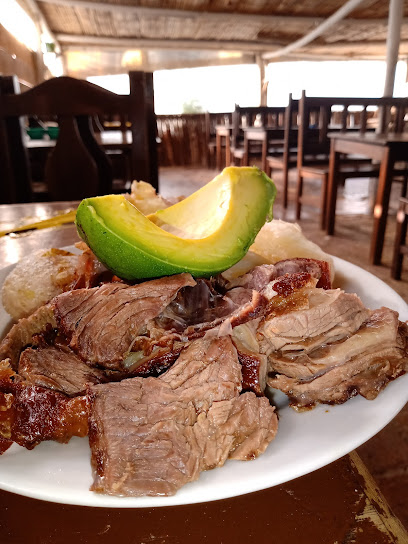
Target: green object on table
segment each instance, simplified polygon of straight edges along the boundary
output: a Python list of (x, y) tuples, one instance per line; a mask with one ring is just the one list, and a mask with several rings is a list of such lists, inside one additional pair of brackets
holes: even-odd
[(46, 130), (42, 127), (31, 127), (26, 129), (28, 136), (32, 139), (38, 140), (43, 138), (46, 132)]
[(51, 140), (55, 140), (58, 138), (59, 132), (59, 127), (57, 126), (50, 126), (52, 127), (47, 127), (47, 132)]

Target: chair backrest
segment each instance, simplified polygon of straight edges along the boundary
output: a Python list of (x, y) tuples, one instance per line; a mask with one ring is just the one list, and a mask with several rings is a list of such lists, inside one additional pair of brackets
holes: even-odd
[(285, 119), (286, 106), (269, 107), (265, 106), (253, 107), (241, 107), (236, 104), (232, 117), (232, 123), (233, 127), (232, 132), (232, 147), (237, 147), (239, 143), (243, 138), (243, 134), (242, 127), (261, 126), (272, 128), (276, 130), (276, 136), (283, 138)]
[[(59, 135), (54, 149), (47, 159), (45, 172), (50, 198), (54, 200), (76, 200), (110, 191), (112, 180), (109, 160), (94, 138), (93, 121), (96, 117), (106, 115), (126, 115), (130, 121), (132, 140), (130, 155), (130, 169), (132, 178), (148, 181), (157, 188), (157, 170), (156, 125), (154, 111), (152, 74), (140, 72), (130, 72), (130, 95), (118, 95), (86, 81), (65, 77), (51, 79), (26, 92), (19, 94), (18, 84), (15, 77), (0, 77), (0, 145), (0, 161), (1, 177), (8, 187), (1, 200), (8, 202), (28, 200), (27, 192), (30, 185), (29, 168), (19, 166), (20, 162), (27, 164), (27, 154), (24, 148), (25, 136), (22, 129), (21, 120), (24, 116), (57, 117), (59, 125)], [(24, 186), (24, 196), (19, 188)]]
[[(299, 105), (298, 157), (298, 167), (307, 164), (307, 157), (318, 156), (327, 157), (330, 151), (330, 144), (329, 133), (338, 131), (342, 132), (349, 131), (364, 133), (369, 130), (379, 130), (379, 132), (400, 132), (404, 131), (405, 116), (408, 111), (408, 98), (393, 98), (389, 97), (377, 98), (341, 97), (307, 97), (304, 90)], [(377, 114), (376, 124), (369, 126), (368, 120), (371, 114), (373, 109)]]
[(292, 97), (292, 93), (290, 93), (289, 96), (288, 104), (285, 110), (284, 121), (284, 133), (283, 154), (286, 161), (290, 160), (289, 159), (289, 155), (290, 149), (297, 145), (298, 127), (299, 100), (294, 100)]

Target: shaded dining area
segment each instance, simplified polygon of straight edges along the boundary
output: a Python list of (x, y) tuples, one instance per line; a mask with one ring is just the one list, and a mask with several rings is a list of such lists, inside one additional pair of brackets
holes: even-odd
[[(3, 301), (0, 309), (0, 543), (25, 542), (154, 542), (170, 544), (246, 542), (391, 544), (408, 542), (408, 418), (406, 386), (408, 367), (408, 62), (408, 10), (402, 0), (292, 3), (167, 2), (112, 0), (5, 0), (0, 10), (0, 275)], [(52, 293), (37, 314), (22, 313), (20, 322), (9, 310), (5, 300), (35, 299), (35, 275), (43, 274), (40, 291)], [(132, 246), (140, 262), (172, 272), (139, 276), (120, 276), (132, 260)], [(81, 384), (45, 361), (53, 349), (71, 373), (72, 355), (81, 369)], [(211, 258), (228, 261), (235, 249), (233, 237), (246, 249), (233, 266), (211, 270)], [(119, 307), (112, 297), (144, 290), (143, 304), (130, 298)], [(43, 257), (68, 263), (48, 273), (39, 271)], [(14, 269), (22, 285), (12, 296), (5, 294)], [(104, 259), (114, 239), (116, 269)], [(314, 384), (320, 378), (322, 400), (313, 401)], [(141, 391), (126, 392), (133, 379)], [(87, 314), (81, 315), (80, 296), (84, 296)], [(264, 205), (262, 224), (253, 218)], [(297, 331), (315, 327), (309, 338)], [(28, 322), (29, 332), (13, 328)], [(61, 288), (71, 272), (75, 280)], [(106, 401), (99, 392), (111, 387)], [(95, 198), (110, 195), (100, 206)], [(287, 310), (288, 324), (279, 322)], [(184, 256), (191, 265), (179, 266)], [(113, 352), (120, 343), (124, 354)], [(265, 347), (268, 332), (274, 339)]]

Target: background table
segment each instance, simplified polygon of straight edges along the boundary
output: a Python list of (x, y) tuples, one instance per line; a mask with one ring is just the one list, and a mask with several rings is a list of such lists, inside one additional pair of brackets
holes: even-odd
[(261, 152), (261, 169), (266, 172), (267, 166), (267, 158), (269, 145), (274, 147), (283, 154), (284, 132), (282, 129), (278, 129), (271, 127), (262, 127), (264, 126), (256, 127), (253, 126), (249, 127), (243, 127), (242, 129), (244, 133), (244, 149), (243, 166), (249, 166), (249, 162), (250, 146), (251, 142), (260, 142), (262, 147)]
[[(132, 134), (130, 130), (125, 131), (115, 130), (108, 130), (110, 131), (96, 132), (93, 134), (97, 143), (105, 149), (113, 150), (117, 149), (119, 150), (130, 149), (132, 144)], [(39, 139), (33, 139), (27, 138), (25, 142), (27, 149), (51, 148), (55, 147), (57, 140), (45, 138)]]
[(408, 133), (383, 135), (374, 133), (361, 134), (342, 132), (327, 135), (331, 138), (331, 146), (329, 170), (327, 220), (327, 234), (334, 234), (337, 191), (338, 182), (337, 175), (342, 154), (358, 154), (380, 162), (380, 169), (378, 185), (374, 209), (374, 222), (371, 240), (370, 257), (372, 264), (380, 264), (384, 242), (390, 195), (394, 166), (397, 161), (408, 161)]
[(233, 127), (232, 125), (216, 125), (216, 164), (217, 170), (223, 170), (222, 159), (222, 154), (223, 142), (225, 138), (225, 166), (230, 166), (231, 162), (231, 138)]
[[(83, 544), (104, 543), (207, 544), (245, 544), (249, 542), (264, 544), (275, 542), (282, 544), (328, 544), (353, 542), (357, 544), (407, 544), (408, 536), (398, 519), (393, 515), (373, 480), (357, 454), (353, 453), (315, 472), (274, 488), (230, 499), (186, 506), (139, 509), (113, 509), (72, 506), (44, 502), (0, 491), (0, 544)], [(76, 242), (78, 238), (73, 224), (59, 228), (39, 230), (20, 235), (0, 238), (0, 265), (4, 266), (41, 247), (62, 247)], [(36, 213), (45, 216), (75, 206), (73, 202), (0, 206), (1, 230), (24, 220), (29, 221)]]

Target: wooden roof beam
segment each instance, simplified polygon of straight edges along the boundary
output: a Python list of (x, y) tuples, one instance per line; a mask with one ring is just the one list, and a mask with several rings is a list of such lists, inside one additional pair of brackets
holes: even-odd
[[(122, 49), (137, 48), (164, 49), (227, 50), (250, 52), (263, 52), (274, 46), (272, 42), (253, 41), (255, 42), (241, 41), (232, 41), (181, 39), (159, 39), (137, 38), (117, 38), (98, 36), (67, 34), (57, 34), (57, 38), (60, 44), (67, 44), (71, 46), (85, 46), (89, 47)], [(275, 44), (276, 47), (281, 47), (281, 44)]]
[[(264, 52), (274, 47), (278, 49), (282, 48), (282, 44), (272, 42), (258, 41), (254, 42), (244, 41), (177, 39), (120, 38), (114, 38), (106, 36), (95, 36), (71, 34), (57, 34), (57, 39), (65, 48), (70, 47), (81, 47), (105, 49), (120, 49), (139, 48), (162, 49), (225, 50), (243, 51), (248, 53), (257, 52)], [(323, 49), (327, 51), (345, 51), (349, 50), (358, 53), (358, 50), (370, 49), (370, 47), (383, 47), (385, 57), (385, 41), (364, 41), (342, 41), (326, 43), (319, 43), (309, 44), (298, 51), (286, 54), (285, 57), (296, 56), (302, 54), (313, 54), (313, 50), (318, 49)], [(401, 45), (408, 45), (408, 41), (402, 41)]]
[[(150, 7), (123, 5), (106, 2), (92, 2), (85, 0), (37, 0), (37, 2), (46, 4), (87, 9), (98, 11), (121, 13), (143, 17), (168, 17), (197, 19), (211, 21), (237, 23), (237, 22), (248, 23), (271, 24), (295, 22), (307, 24), (318, 24), (323, 23), (326, 19), (314, 16), (289, 16), (281, 15), (251, 14), (224, 12), (212, 12)], [(388, 18), (368, 19), (352, 19), (347, 19), (347, 23), (352, 24), (361, 24), (374, 23), (387, 25)], [(408, 23), (408, 18), (403, 20)]]

